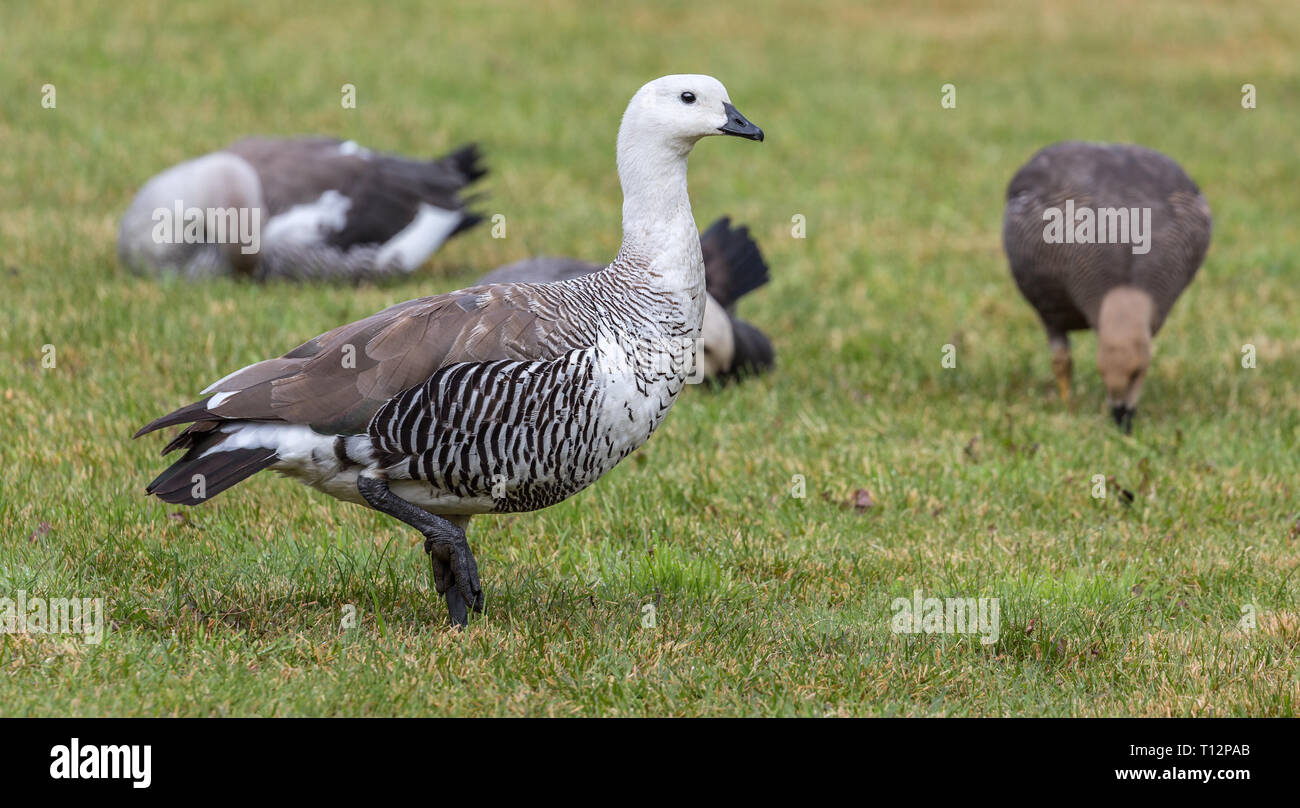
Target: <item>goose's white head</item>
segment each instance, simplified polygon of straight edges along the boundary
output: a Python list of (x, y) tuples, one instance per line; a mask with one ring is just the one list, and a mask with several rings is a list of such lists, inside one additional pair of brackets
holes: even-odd
[(634, 95), (624, 115), (619, 133), (620, 152), (632, 143), (662, 145), (679, 154), (687, 154), (699, 139), (713, 135), (732, 135), (758, 141), (765, 139), (762, 130), (749, 121), (732, 105), (727, 91), (723, 84), (711, 76), (684, 74), (665, 76), (647, 83)]

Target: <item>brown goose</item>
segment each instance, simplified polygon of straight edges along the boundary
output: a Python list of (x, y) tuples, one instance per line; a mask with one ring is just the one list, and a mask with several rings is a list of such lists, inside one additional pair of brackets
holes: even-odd
[[(739, 298), (767, 283), (770, 273), (759, 248), (746, 227), (733, 228), (727, 216), (714, 222), (700, 237), (708, 292), (697, 360), (697, 378), (701, 381), (724, 382), (767, 371), (774, 365), (774, 349), (765, 334), (753, 325), (734, 316), (734, 308)], [(597, 271), (603, 267), (577, 259), (541, 257), (519, 261), (499, 268), (478, 279), (477, 285), (526, 282), (543, 283), (571, 279)]]
[(245, 138), (217, 152), (179, 164), (150, 179), (137, 194), (119, 225), (118, 256), (127, 268), (143, 274), (177, 274), (193, 279), (224, 275), (302, 280), (362, 280), (415, 270), (449, 238), (476, 224), (482, 218), (466, 209), (462, 189), (485, 174), (477, 147), (469, 145), (431, 163), (373, 152), (352, 142), (328, 138)]
[(1210, 209), (1199, 189), (1175, 161), (1161, 153), (1135, 145), (1062, 142), (1042, 149), (1017, 171), (1008, 187), (1002, 239), (1017, 286), (1039, 315), (1046, 330), (1061, 398), (1069, 399), (1072, 363), (1068, 333), (1091, 328), (1098, 334), (1098, 366), (1107, 391), (1107, 404), (1117, 425), (1129, 432), (1152, 354), (1152, 342), (1183, 289), (1191, 282), (1207, 253), (1212, 227)]
[(265, 468), (275, 469), (340, 499), (368, 505), (420, 529), (433, 562), (436, 588), (446, 597), (453, 624), (465, 624), (468, 606), (481, 611), (484, 595), (463, 527), (471, 514), (536, 510), (556, 503), (587, 487), (650, 437), (671, 407), (690, 373), (689, 352), (701, 330), (706, 294), (703, 262), (687, 189), (687, 156), (701, 137), (724, 134), (762, 141), (764, 133), (737, 112), (720, 82), (708, 76), (678, 74), (643, 85), (626, 109), (618, 134), (617, 165), (624, 194), (622, 246), (612, 264), (600, 271), (558, 283), (481, 286), (403, 303), (311, 339), (282, 357), (253, 364), (210, 385), (202, 399), (149, 423), (136, 436), (171, 425), (191, 424), (163, 449), (186, 451), (146, 489), (167, 502), (195, 505)]

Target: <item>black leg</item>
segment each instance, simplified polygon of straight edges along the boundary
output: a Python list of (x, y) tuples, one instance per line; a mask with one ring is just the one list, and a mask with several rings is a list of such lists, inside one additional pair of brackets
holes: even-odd
[(446, 598), (452, 624), (463, 627), (468, 621), (468, 607), (472, 606), (475, 611), (482, 612), (484, 601), (476, 563), (463, 530), (445, 518), (429, 513), (394, 494), (384, 480), (364, 476), (360, 476), (357, 483), (358, 491), (371, 507), (400, 520), (420, 531), (425, 537), (425, 549), (432, 560), (436, 590)]

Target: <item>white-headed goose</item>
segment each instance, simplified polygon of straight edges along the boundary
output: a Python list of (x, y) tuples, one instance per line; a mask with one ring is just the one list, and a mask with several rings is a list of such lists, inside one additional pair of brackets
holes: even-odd
[(700, 334), (706, 299), (703, 259), (687, 190), (687, 157), (697, 140), (722, 133), (762, 141), (764, 133), (735, 110), (722, 83), (705, 75), (673, 75), (654, 80), (638, 90), (623, 116), (617, 139), (617, 165), (624, 196), (622, 245), (612, 264), (600, 271), (559, 283), (493, 285), (408, 301), (316, 337), (283, 356), (249, 366), (210, 385), (203, 398), (147, 425), (137, 435), (175, 424), (191, 424), (167, 444), (163, 453), (182, 448), (185, 454), (148, 486), (148, 491), (168, 502), (195, 505), (262, 469), (275, 469), (340, 499), (369, 505), (420, 530), (433, 562), (436, 588), (446, 596), (453, 624), (465, 624), (468, 607), (481, 610), (483, 601), (477, 569), (463, 527), (471, 514), (525, 511), (548, 507), (587, 487), (650, 437), (681, 392), (691, 368), (681, 355)]

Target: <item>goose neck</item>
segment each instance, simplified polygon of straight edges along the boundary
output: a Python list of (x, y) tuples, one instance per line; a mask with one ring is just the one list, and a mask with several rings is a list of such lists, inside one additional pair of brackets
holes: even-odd
[(687, 156), (690, 148), (681, 149), (669, 144), (653, 146), (647, 144), (631, 145), (620, 138), (618, 157), (619, 175), (624, 195), (622, 252), (651, 258), (678, 243), (686, 232), (690, 238), (697, 238), (687, 187)]

